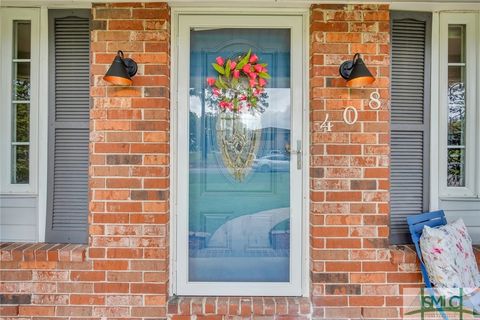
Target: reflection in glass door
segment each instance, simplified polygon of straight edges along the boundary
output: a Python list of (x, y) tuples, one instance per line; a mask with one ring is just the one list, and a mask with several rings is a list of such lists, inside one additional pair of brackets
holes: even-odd
[[(190, 42), (189, 172), (189, 281), (262, 281), (289, 282), (290, 212), (290, 155), (289, 151), (291, 123), (290, 88), (290, 29), (235, 29), (191, 30)], [(235, 61), (238, 56), (245, 56), (250, 50), (266, 67), (271, 76), (266, 87), (267, 103), (265, 111), (253, 113), (243, 109), (237, 113), (245, 117), (220, 124), (222, 111), (215, 102), (211, 104), (207, 78), (216, 78), (218, 73), (212, 66), (218, 56), (224, 65), (227, 60)], [(231, 122), (242, 122), (249, 130), (256, 131), (246, 139), (257, 135), (259, 142), (253, 152), (251, 166), (240, 180), (235, 179), (228, 168), (231, 164), (222, 157), (222, 140), (219, 131), (222, 125), (237, 126)], [(228, 112), (229, 116), (233, 116), (235, 112)], [(231, 130), (242, 130), (237, 127)]]
[[(292, 149), (301, 148), (301, 112), (293, 112), (293, 104), (301, 91), (301, 83), (294, 86), (292, 73), (301, 73), (301, 61), (293, 62), (292, 35), (302, 29), (294, 30), (287, 25), (283, 28), (255, 27), (188, 27), (179, 32), (188, 39), (188, 68), (181, 67), (183, 61), (179, 62), (179, 71), (188, 69), (188, 88), (188, 97), (185, 101), (187, 115), (183, 114), (179, 105), (179, 122), (188, 124), (188, 133), (179, 144), (189, 158), (179, 161), (179, 173), (188, 166), (188, 177), (179, 178), (179, 190), (183, 185), (187, 194), (178, 196), (187, 202), (179, 214), (179, 239), (187, 248), (180, 248), (179, 264), (186, 263), (179, 276), (190, 290), (180, 290), (180, 294), (212, 293), (217, 294), (261, 294), (294, 294), (300, 292), (299, 277), (301, 266), (299, 234), (301, 217), (301, 155), (297, 155)], [(280, 285), (294, 287), (291, 291), (275, 292), (270, 289)], [(243, 87), (236, 84), (243, 79), (247, 85)], [(256, 291), (246, 290), (253, 285), (257, 287)], [(179, 90), (179, 104), (183, 101)]]

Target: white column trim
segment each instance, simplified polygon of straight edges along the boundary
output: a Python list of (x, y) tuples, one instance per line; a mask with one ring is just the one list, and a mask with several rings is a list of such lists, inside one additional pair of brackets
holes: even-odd
[(38, 176), (38, 242), (45, 242), (45, 236), (47, 213), (47, 195), (48, 149), (48, 97), (49, 87), (48, 48), (49, 39), (48, 30), (48, 10), (46, 6), (42, 6), (40, 10), (40, 55), (39, 78), (40, 82), (39, 87), (39, 92), (44, 93), (39, 96), (39, 117), (38, 122), (39, 124), (38, 139), (39, 137)]
[(438, 175), (439, 169), (439, 119), (438, 115), (439, 111), (439, 82), (438, 78), (439, 72), (439, 13), (435, 11), (432, 15), (431, 57), (431, 90), (430, 133), (430, 170), (429, 174), (430, 180), (430, 201), (429, 210), (435, 210), (439, 209), (439, 179)]

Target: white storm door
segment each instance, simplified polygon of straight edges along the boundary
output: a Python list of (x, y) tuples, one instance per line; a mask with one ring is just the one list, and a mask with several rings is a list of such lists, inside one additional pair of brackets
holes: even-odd
[[(176, 187), (176, 295), (245, 295), (300, 296), (302, 292), (302, 200), (303, 194), (302, 169), (303, 103), (304, 54), (303, 49), (303, 16), (199, 15), (180, 14), (178, 18), (178, 104), (176, 130)], [(250, 51), (255, 54), (262, 63), (266, 63), (270, 77), (265, 88), (267, 107), (256, 118), (255, 130), (259, 143), (252, 153), (253, 160), (240, 178), (232, 173), (232, 164), (225, 160), (224, 153), (227, 146), (221, 143), (218, 124), (220, 112), (209, 99), (207, 78), (218, 76), (212, 65), (219, 56), (232, 61)]]

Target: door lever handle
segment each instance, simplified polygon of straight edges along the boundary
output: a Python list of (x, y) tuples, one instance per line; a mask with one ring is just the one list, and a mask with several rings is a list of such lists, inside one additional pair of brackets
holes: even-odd
[(297, 169), (302, 169), (302, 142), (301, 140), (297, 140), (297, 146), (296, 150), (291, 150), (291, 148), (290, 144), (286, 144), (285, 148), (288, 154), (296, 155), (297, 165)]

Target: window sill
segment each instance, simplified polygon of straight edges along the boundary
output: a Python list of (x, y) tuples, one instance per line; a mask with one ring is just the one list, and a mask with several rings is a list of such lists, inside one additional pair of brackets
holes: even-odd
[(24, 243), (2, 242), (0, 244), (0, 261), (5, 262), (11, 261), (12, 262), (58, 262), (85, 262), (87, 246), (80, 244), (65, 244), (43, 243)]
[(476, 201), (480, 201), (480, 198), (476, 196), (449, 196), (444, 195), (439, 197), (439, 199), (443, 201), (471, 201), (475, 202)]
[(168, 315), (183, 315), (187, 316), (198, 315), (211, 315), (248, 316), (252, 315), (259, 316), (271, 316), (275, 315), (294, 316), (299, 319), (309, 319), (312, 307), (310, 298), (304, 297), (186, 297), (172, 296), (168, 302)]

